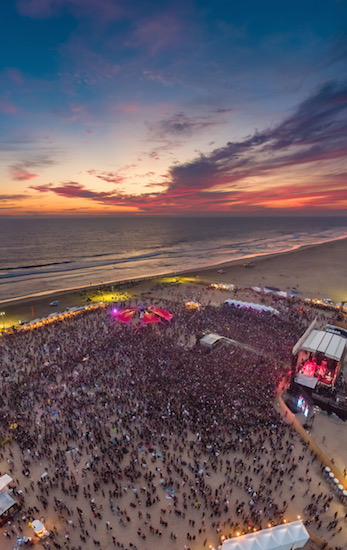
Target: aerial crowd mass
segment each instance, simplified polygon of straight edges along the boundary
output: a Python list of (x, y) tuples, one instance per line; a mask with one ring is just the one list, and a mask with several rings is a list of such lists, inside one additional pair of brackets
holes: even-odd
[[(322, 466), (276, 407), (276, 390), (290, 369), (292, 347), (309, 323), (311, 318), (288, 304), (280, 308), (280, 316), (222, 305), (218, 307), (206, 304), (201, 310), (186, 310), (183, 301), (161, 300), (153, 303), (172, 312), (172, 321), (136, 329), (116, 321), (111, 306), (97, 309), (23, 333), (7, 334), (0, 339), (0, 359), (2, 367), (2, 389), (0, 397), (0, 422), (2, 439), (13, 435), (13, 440), (0, 447), (0, 474), (10, 473), (15, 483), (14, 495), (22, 507), (14, 519), (3, 527), (5, 550), (13, 548), (19, 536), (33, 534), (28, 523), (36, 519), (43, 521), (51, 536), (39, 542), (46, 548), (146, 550), (164, 548), (187, 550), (217, 547), (224, 539), (302, 517), (307, 527), (337, 550), (342, 548), (346, 520), (342, 504), (335, 499), (322, 475)], [(195, 342), (196, 336), (212, 331), (236, 341), (207, 352)]]

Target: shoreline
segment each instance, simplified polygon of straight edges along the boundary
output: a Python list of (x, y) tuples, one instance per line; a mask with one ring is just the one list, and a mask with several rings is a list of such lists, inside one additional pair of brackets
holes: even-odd
[(156, 273), (132, 278), (114, 279), (107, 281), (101, 281), (97, 283), (91, 283), (88, 285), (75, 286), (62, 289), (56, 289), (19, 296), (8, 299), (0, 300), (0, 307), (3, 305), (10, 305), (15, 302), (51, 296), (56, 296), (67, 293), (99, 288), (109, 285), (119, 285), (150, 280), (160, 277), (168, 277), (178, 275), (204, 272), (218, 268), (230, 267), (238, 265), (246, 260), (254, 263), (274, 257), (279, 257), (285, 255), (294, 253), (301, 250), (307, 250), (319, 246), (328, 245), (340, 241), (347, 241), (347, 234), (328, 241), (319, 241), (315, 243), (303, 245), (299, 245), (290, 249), (270, 253), (266, 252), (253, 255), (245, 255), (235, 259), (223, 261), (203, 266), (190, 267), (190, 268), (181, 270)]
[[(148, 291), (148, 287), (156, 284), (160, 278), (177, 276), (190, 278), (193, 284), (222, 283), (234, 284), (238, 287), (244, 289), (253, 286), (275, 286), (282, 290), (295, 289), (299, 291), (301, 298), (329, 297), (338, 302), (347, 300), (347, 289), (344, 260), (347, 256), (347, 237), (341, 237), (330, 241), (306, 245), (285, 251), (244, 257), (204, 267), (192, 268), (175, 272), (168, 272), (160, 273), (128, 279), (120, 279), (82, 286), (43, 292), (0, 301), (0, 309), (5, 311), (6, 327), (10, 326), (9, 321), (16, 317), (20, 320), (28, 320), (45, 315), (35, 315), (35, 310), (41, 312), (45, 310), (48, 314), (53, 311), (50, 302), (59, 299), (60, 304), (59, 311), (78, 305), (83, 305), (83, 299), (88, 293), (112, 286), (115, 293), (134, 289), (141, 294)], [(248, 263), (253, 267), (244, 267)], [(223, 274), (217, 271), (223, 269)]]

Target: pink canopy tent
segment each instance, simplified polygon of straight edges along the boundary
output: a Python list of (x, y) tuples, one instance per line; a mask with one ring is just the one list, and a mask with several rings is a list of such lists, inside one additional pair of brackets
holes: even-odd
[(173, 319), (173, 314), (166, 310), (158, 308), (153, 306), (149, 306), (148, 309), (149, 311), (158, 316), (166, 320), (167, 321), (171, 321), (172, 317)]
[(163, 319), (170, 323), (173, 316), (169, 311), (151, 306), (147, 307), (143, 306), (133, 306), (135, 307), (130, 307), (123, 310), (114, 309), (113, 314), (116, 319), (121, 322), (129, 325), (135, 317), (135, 313), (140, 322), (138, 328), (139, 328), (145, 325), (158, 323), (162, 323)]

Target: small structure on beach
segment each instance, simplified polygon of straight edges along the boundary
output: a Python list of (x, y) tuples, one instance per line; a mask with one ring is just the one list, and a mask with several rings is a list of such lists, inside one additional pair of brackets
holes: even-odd
[(50, 533), (47, 530), (41, 520), (34, 520), (33, 522), (29, 523), (29, 526), (33, 528), (35, 535), (42, 539), (48, 537)]
[(192, 310), (200, 310), (201, 308), (201, 304), (197, 302), (191, 301), (187, 301), (185, 304), (186, 308)]
[(13, 480), (8, 474), (5, 474), (0, 477), (0, 527), (6, 523), (12, 520), (19, 507), (18, 503), (14, 500), (12, 496), (6, 489), (7, 487)]
[(280, 314), (278, 310), (270, 306), (266, 306), (262, 304), (253, 303), (249, 302), (242, 301), (230, 299), (228, 299), (224, 302), (230, 306), (233, 306), (237, 308), (246, 309), (251, 309), (257, 311), (264, 312), (268, 312), (272, 314), (276, 315)]
[(220, 290), (227, 291), (231, 292), (236, 290), (236, 286), (234, 284), (226, 283), (209, 283), (206, 288), (209, 289), (216, 290)]
[(222, 544), (221, 550), (295, 550), (303, 547), (310, 538), (308, 533), (302, 521), (300, 520), (289, 523), (287, 523), (241, 536), (225, 540)]
[(211, 333), (204, 335), (200, 340), (200, 345), (212, 351), (216, 346), (220, 344), (223, 339), (223, 337), (217, 334)]

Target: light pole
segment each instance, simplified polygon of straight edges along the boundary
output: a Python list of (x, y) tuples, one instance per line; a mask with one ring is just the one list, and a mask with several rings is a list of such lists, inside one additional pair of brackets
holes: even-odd
[(3, 331), (4, 329), (4, 319), (5, 313), (6, 312), (2, 311), (0, 313), (1, 318), (2, 316), (3, 324)]

